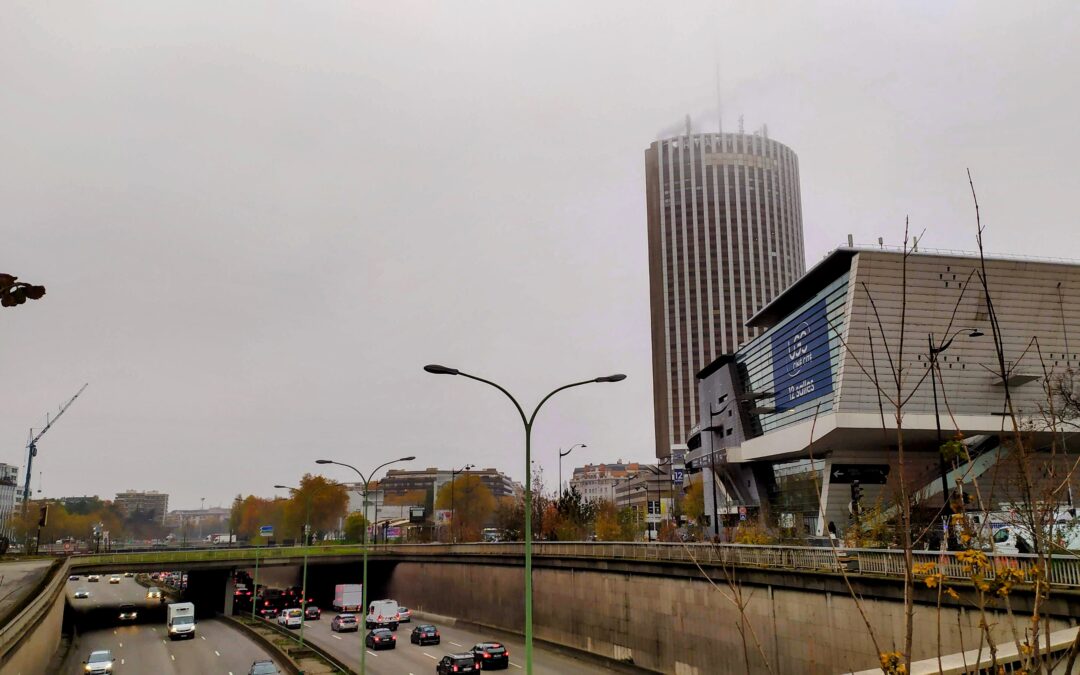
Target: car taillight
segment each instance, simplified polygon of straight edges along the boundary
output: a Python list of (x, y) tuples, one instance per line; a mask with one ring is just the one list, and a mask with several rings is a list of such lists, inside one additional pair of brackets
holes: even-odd
[(508, 650), (505, 651), (505, 655), (508, 659), (509, 655), (510, 655)]
[(375, 642), (379, 642), (380, 640), (380, 638), (379, 637), (375, 637), (374, 640)]
[(483, 658), (490, 658), (491, 656), (489, 653), (485, 652), (483, 652)]
[(392, 636), (391, 639), (394, 641), (396, 641), (396, 636)]
[(440, 633), (436, 631), (434, 635), (436, 636), (434, 637), (440, 637)]
[(453, 668), (453, 672), (458, 672), (458, 670), (459, 670), (457, 665), (454, 665)]

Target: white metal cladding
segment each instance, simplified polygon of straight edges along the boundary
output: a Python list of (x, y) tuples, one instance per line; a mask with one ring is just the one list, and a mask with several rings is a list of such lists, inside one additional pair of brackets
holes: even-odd
[(662, 431), (670, 447), (656, 449), (662, 454), (684, 442), (698, 418), (696, 374), (723, 353), (730, 353), (759, 334), (761, 329), (745, 328), (745, 321), (805, 272), (799, 187), (796, 154), (782, 144), (755, 134), (726, 133), (685, 135), (653, 143), (660, 190), (658, 203), (648, 205), (660, 229), (658, 250), (650, 250), (650, 256), (660, 256), (661, 286), (652, 293), (665, 307), (653, 316), (663, 317), (663, 344), (653, 344), (654, 351), (662, 351), (667, 390), (657, 403), (667, 407), (668, 428)]

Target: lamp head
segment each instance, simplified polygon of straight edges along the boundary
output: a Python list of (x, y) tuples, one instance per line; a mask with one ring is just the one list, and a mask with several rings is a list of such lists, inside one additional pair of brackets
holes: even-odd
[(977, 329), (973, 329), (975, 330), (971, 330), (968, 334), (968, 337), (973, 338), (981, 337), (985, 335), (985, 334)]
[(624, 374), (616, 374), (597, 378), (593, 381), (598, 383), (605, 382), (618, 382), (626, 379), (627, 376)]
[(274, 488), (279, 489), (292, 489), (288, 487), (290, 486), (281, 485), (279, 483), (278, 485), (274, 485)]
[(323, 459), (319, 459), (314, 462), (317, 464), (325, 465), (326, 464), (331, 464), (336, 463), (331, 460)]
[(459, 374), (459, 370), (436, 364), (430, 364), (425, 366), (424, 365), (424, 370), (429, 373), (434, 374), (457, 375)]
[(396, 461), (411, 461), (416, 459), (416, 457), (414, 456), (408, 456), (406, 457), (400, 458), (400, 459)]

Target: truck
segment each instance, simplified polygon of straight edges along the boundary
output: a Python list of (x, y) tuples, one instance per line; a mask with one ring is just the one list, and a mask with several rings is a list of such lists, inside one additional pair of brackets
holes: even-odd
[(219, 534), (207, 535), (206, 539), (208, 542), (216, 545), (237, 543), (236, 534), (231, 535), (226, 533), (224, 534)]
[(186, 638), (194, 639), (195, 635), (195, 627), (194, 604), (189, 602), (172, 603), (167, 606), (167, 632), (171, 640)]
[(362, 590), (362, 584), (339, 584), (335, 586), (334, 600), (332, 604), (333, 608), (339, 611), (358, 611), (363, 607)]
[(397, 630), (399, 624), (400, 618), (399, 606), (396, 600), (386, 599), (373, 601), (369, 605), (366, 620), (366, 628), (388, 628), (393, 631)]

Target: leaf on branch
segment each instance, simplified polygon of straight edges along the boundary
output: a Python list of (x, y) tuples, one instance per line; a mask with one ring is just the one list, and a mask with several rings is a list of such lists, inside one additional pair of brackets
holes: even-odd
[(36, 285), (26, 286), (25, 291), (26, 297), (33, 300), (37, 300), (45, 296), (46, 290), (44, 286)]

